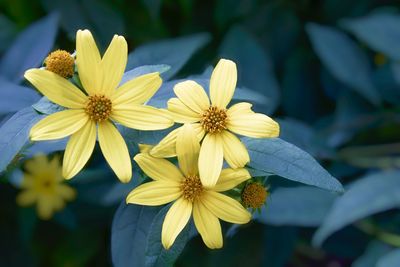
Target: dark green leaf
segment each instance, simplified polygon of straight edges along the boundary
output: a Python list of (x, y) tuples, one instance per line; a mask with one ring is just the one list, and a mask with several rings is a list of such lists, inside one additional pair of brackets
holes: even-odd
[(371, 78), (371, 71), (367, 57), (359, 47), (347, 36), (343, 33), (333, 28), (312, 23), (309, 23), (306, 28), (312, 44), (321, 61), (334, 77), (345, 84), (349, 86), (374, 104), (379, 104), (381, 100), (376, 88), (373, 86)]
[(162, 226), (164, 219), (170, 207), (171, 206), (166, 206), (157, 214), (152, 223), (149, 231), (147, 241), (146, 252), (145, 267), (163, 267), (172, 266), (178, 257), (182, 252), (186, 244), (193, 236), (196, 233), (193, 228), (193, 224), (191, 222), (184, 228), (175, 241), (173, 246), (168, 250), (164, 249), (161, 243), (161, 236)]
[(144, 45), (137, 48), (131, 53), (129, 55), (127, 69), (132, 69), (140, 66), (147, 65), (165, 64), (171, 66), (171, 69), (165, 74), (164, 78), (167, 80), (175, 75), (180, 70), (196, 51), (205, 46), (211, 39), (209, 34), (205, 33), (198, 34), (161, 41)]
[(325, 219), (323, 224), (316, 233), (313, 239), (313, 243), (320, 246), (330, 235), (348, 225), (374, 214), (398, 207), (400, 204), (400, 196), (399, 192), (400, 184), (400, 178), (399, 180), (400, 171), (389, 171), (372, 174), (362, 178), (351, 184), (345, 194), (336, 200), (331, 211)]
[(6, 122), (1, 126), (0, 131), (0, 151), (1, 155), (0, 160), (0, 172), (4, 171), (8, 165), (27, 142), (29, 138), (29, 133), (30, 129), (34, 123), (38, 121), (42, 116), (38, 115), (31, 107), (28, 107), (23, 109), (15, 114)]
[(294, 181), (318, 187), (324, 189), (336, 192), (343, 192), (343, 188), (339, 181), (331, 175), (311, 156), (306, 152), (293, 145), (278, 138), (261, 139), (243, 138), (244, 143), (248, 149), (251, 160), (249, 164), (250, 167), (267, 172), (271, 172), (284, 178)]
[(26, 87), (15, 84), (4, 79), (0, 78), (0, 113), (5, 113), (14, 112), (31, 105), (37, 101), (38, 101), (40, 97), (38, 93), (31, 89)]
[(32, 105), (32, 106), (37, 112), (48, 115), (61, 111), (65, 110), (65, 108), (59, 105), (52, 102), (45, 96), (43, 96), (38, 102)]
[(391, 252), (387, 254), (380, 259), (379, 260), (376, 266), (379, 267), (398, 267), (400, 263), (400, 249), (396, 249)]
[(52, 48), (54, 43), (58, 27), (58, 14), (51, 14), (46, 17), (36, 22), (30, 26), (19, 35), (5, 54), (0, 63), (0, 74), (14, 82), (20, 82), (23, 78), (23, 74), (27, 69), (39, 66), (43, 61)]
[(220, 56), (235, 61), (238, 69), (238, 86), (248, 88), (266, 96), (268, 101), (264, 102), (262, 106), (265, 113), (272, 113), (279, 104), (280, 98), (279, 90), (273, 69), (272, 63), (266, 53), (254, 37), (244, 29), (240, 27), (233, 27), (227, 34), (220, 48)]
[(342, 20), (340, 24), (342, 26), (347, 30), (351, 32), (359, 39), (366, 44), (372, 49), (388, 56), (395, 60), (400, 60), (400, 51), (397, 46), (400, 42), (400, 28), (397, 26), (400, 25), (400, 16), (396, 14), (384, 13), (380, 13), (372, 13), (366, 16), (358, 18)]
[(261, 214), (255, 213), (255, 218), (259, 221), (268, 224), (276, 225), (311, 226), (319, 226), (329, 211), (336, 195), (328, 191), (306, 186), (300, 186), (298, 187), (291, 187), (287, 188), (283, 187), (278, 188), (272, 191), (267, 201), (267, 205), (263, 207)]
[(115, 267), (140, 266), (145, 266), (145, 259), (147, 239), (151, 225), (155, 217), (160, 210), (160, 207), (151, 207), (128, 204), (123, 201), (115, 214), (112, 226), (112, 235), (111, 244), (112, 260)]

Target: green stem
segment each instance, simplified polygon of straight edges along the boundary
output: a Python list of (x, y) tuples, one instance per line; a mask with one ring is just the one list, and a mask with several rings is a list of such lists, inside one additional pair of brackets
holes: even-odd
[(400, 235), (392, 233), (382, 230), (378, 227), (372, 223), (366, 220), (360, 222), (355, 224), (357, 228), (358, 228), (365, 233), (375, 237), (379, 240), (388, 244), (395, 247), (400, 247)]

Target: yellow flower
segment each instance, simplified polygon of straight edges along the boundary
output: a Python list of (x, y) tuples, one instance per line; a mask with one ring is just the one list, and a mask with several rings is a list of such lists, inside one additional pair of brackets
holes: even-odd
[(31, 82), (38, 90), (52, 101), (68, 109), (51, 115), (42, 120), (31, 129), (30, 136), (32, 141), (59, 139), (71, 135), (65, 151), (63, 163), (63, 176), (68, 179), (76, 175), (84, 166), (90, 157), (95, 146), (97, 131), (99, 144), (103, 154), (110, 166), (122, 182), (127, 182), (131, 179), (132, 173), (131, 163), (127, 147), (124, 140), (113, 123), (114, 121), (131, 128), (142, 130), (155, 130), (168, 128), (173, 125), (173, 120), (166, 111), (143, 105), (158, 89), (162, 82), (159, 73), (151, 73), (138, 77), (119, 86), (122, 77), (127, 63), (127, 43), (123, 37), (115, 35), (102, 59), (91, 33), (87, 30), (79, 30), (77, 34), (76, 47), (76, 62), (80, 80), (86, 92), (83, 92), (67, 80), (54, 73), (47, 70), (35, 69), (28, 70), (25, 74), (25, 78)]
[[(232, 168), (237, 168), (245, 166), (250, 160), (248, 152), (246, 148), (240, 140), (233, 133), (256, 138), (277, 137), (279, 134), (279, 124), (264, 114), (256, 113), (251, 110), (252, 105), (244, 102), (236, 104), (227, 109), (227, 107), (233, 96), (236, 85), (237, 77), (237, 73), (236, 64), (229, 60), (221, 59), (215, 68), (211, 76), (209, 87), (211, 103), (203, 88), (197, 83), (193, 81), (187, 81), (179, 83), (174, 87), (174, 91), (178, 98), (173, 98), (168, 101), (168, 109), (171, 113), (176, 123), (191, 123), (200, 141), (204, 137), (200, 152), (199, 161), (199, 169), (200, 175), (208, 178), (204, 181), (204, 185), (211, 186), (215, 185), (219, 176), (222, 167), (223, 157)], [(156, 157), (171, 157), (176, 154), (175, 147), (176, 140), (180, 127), (170, 133), (153, 148), (150, 153)]]
[(223, 244), (222, 234), (219, 219), (232, 223), (243, 224), (248, 222), (252, 216), (239, 202), (219, 192), (231, 189), (251, 177), (245, 168), (231, 169), (229, 168), (222, 170), (216, 185), (211, 187), (204, 185), (205, 177), (198, 170), (198, 158), (200, 150), (200, 145), (193, 129), (189, 124), (185, 124), (179, 132), (176, 144), (176, 149), (179, 165), (179, 169), (168, 160), (154, 157), (147, 153), (139, 153), (134, 159), (145, 173), (155, 181), (146, 183), (133, 190), (127, 197), (127, 203), (154, 206), (162, 205), (174, 201), (165, 218), (162, 228), (162, 244), (168, 250), (193, 214), (194, 223), (204, 242), (210, 248), (220, 248)]
[(31, 206), (36, 203), (38, 216), (42, 219), (50, 219), (54, 213), (63, 209), (66, 202), (74, 199), (76, 195), (76, 191), (72, 188), (64, 183), (64, 180), (61, 174), (61, 169), (59, 157), (55, 156), (50, 162), (44, 154), (40, 154), (25, 163), (26, 172), (25, 172), (21, 186), (23, 191), (17, 196), (17, 203), (21, 206)]

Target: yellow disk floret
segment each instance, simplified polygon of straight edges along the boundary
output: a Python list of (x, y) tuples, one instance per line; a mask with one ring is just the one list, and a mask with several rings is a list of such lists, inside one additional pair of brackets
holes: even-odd
[(210, 106), (202, 115), (202, 118), (200, 122), (205, 131), (211, 133), (219, 133), (226, 129), (226, 121), (227, 117), (226, 110), (214, 106)]
[(189, 176), (185, 178), (182, 182), (181, 188), (182, 190), (182, 194), (185, 199), (191, 202), (192, 202), (202, 193), (203, 189), (203, 187), (201, 181), (199, 177), (195, 175), (191, 176)]
[(250, 208), (257, 209), (262, 207), (266, 201), (266, 199), (268, 195), (268, 193), (266, 189), (262, 184), (256, 183), (249, 183), (244, 189), (241, 196), (243, 205), (248, 208)]
[(71, 55), (71, 54), (64, 50), (56, 50), (49, 54), (45, 60), (45, 68), (50, 71), (59, 75), (65, 78), (69, 78), (73, 76), (74, 72), (74, 59)]

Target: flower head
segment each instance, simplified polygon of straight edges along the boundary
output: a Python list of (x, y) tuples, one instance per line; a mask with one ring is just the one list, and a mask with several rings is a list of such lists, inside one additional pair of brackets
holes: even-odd
[(74, 72), (75, 59), (73, 58), (71, 54), (64, 50), (58, 50), (54, 51), (48, 55), (44, 62), (45, 66), (45, 69), (52, 72), (57, 74), (65, 78), (69, 78), (73, 76)]
[(66, 202), (74, 199), (76, 195), (76, 190), (65, 184), (65, 180), (62, 178), (61, 171), (60, 161), (58, 156), (53, 157), (50, 161), (44, 154), (39, 154), (26, 162), (25, 165), (26, 171), (24, 174), (21, 186), (23, 191), (17, 195), (17, 203), (21, 206), (30, 206), (36, 204), (38, 216), (42, 219), (50, 219), (54, 213), (63, 209)]
[(242, 202), (244, 206), (250, 208), (254, 209), (258, 209), (262, 207), (265, 203), (268, 195), (267, 189), (261, 184), (256, 182), (251, 182), (246, 185), (243, 190), (241, 196)]
[(127, 43), (123, 37), (115, 35), (102, 58), (91, 34), (88, 30), (79, 30), (77, 34), (76, 47), (76, 62), (80, 80), (83, 86), (84, 92), (67, 80), (54, 73), (47, 70), (31, 69), (25, 73), (25, 78), (33, 84), (38, 90), (52, 101), (68, 109), (45, 117), (31, 129), (30, 136), (33, 141), (58, 139), (70, 136), (64, 155), (63, 168), (63, 176), (68, 179), (73, 177), (82, 169), (89, 159), (94, 148), (97, 136), (103, 154), (110, 166), (122, 182), (128, 182), (132, 175), (132, 167), (127, 147), (124, 140), (113, 123), (117, 122), (127, 127), (142, 130), (156, 130), (168, 128), (174, 124), (173, 120), (166, 111), (143, 105), (158, 89), (162, 82), (159, 73), (152, 73), (140, 76), (121, 85), (120, 83), (127, 63)]
[[(242, 102), (227, 108), (234, 94), (237, 78), (236, 64), (229, 60), (221, 59), (215, 68), (211, 76), (209, 90), (210, 100), (203, 88), (198, 83), (189, 80), (177, 84), (173, 89), (178, 98), (173, 98), (168, 101), (168, 109), (177, 123), (191, 123), (199, 140), (203, 139), (199, 159), (199, 171), (202, 176), (208, 178), (203, 183), (208, 186), (215, 186), (221, 170), (224, 158), (232, 168), (239, 168), (245, 166), (250, 160), (248, 152), (244, 145), (234, 133), (255, 138), (277, 137), (279, 133), (279, 124), (264, 114), (256, 113), (251, 110), (252, 104)], [(180, 127), (171, 132), (150, 151), (151, 155), (158, 157), (173, 157), (176, 153), (176, 142)]]
[(250, 213), (237, 201), (221, 193), (231, 189), (251, 177), (245, 168), (233, 169), (229, 168), (222, 170), (216, 185), (211, 187), (204, 184), (205, 177), (198, 171), (198, 165), (200, 145), (194, 129), (187, 123), (178, 134), (176, 147), (179, 169), (168, 160), (154, 157), (147, 153), (139, 153), (134, 159), (145, 173), (154, 180), (139, 186), (129, 194), (126, 201), (130, 203), (152, 206), (162, 205), (174, 201), (165, 218), (162, 229), (162, 243), (165, 248), (169, 249), (192, 215), (197, 229), (206, 245), (210, 248), (221, 248), (223, 243), (222, 234), (219, 219), (233, 223), (243, 224), (248, 222), (251, 217)]

